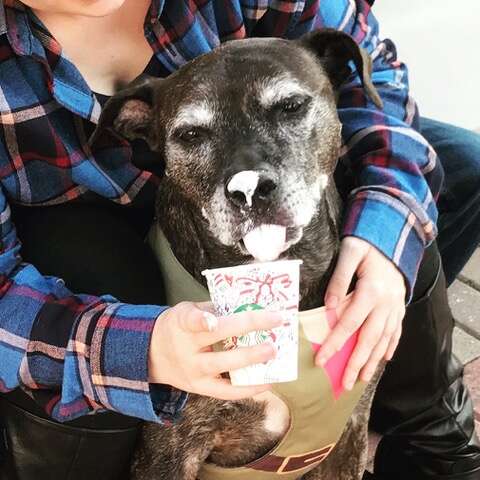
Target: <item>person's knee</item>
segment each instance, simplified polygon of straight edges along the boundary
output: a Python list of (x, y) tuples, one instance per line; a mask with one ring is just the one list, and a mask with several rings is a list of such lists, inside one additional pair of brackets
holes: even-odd
[(440, 211), (455, 211), (472, 202), (480, 206), (480, 134), (466, 129), (429, 119), (420, 119), (421, 132), (434, 148), (437, 153), (445, 173), (445, 181), (443, 190), (439, 200)]
[[(453, 162), (455, 170), (453, 173), (459, 188), (463, 188), (465, 193), (473, 194), (477, 197), (477, 201), (480, 205), (480, 195), (477, 194), (480, 192), (480, 134), (460, 128), (454, 127), (450, 132), (456, 133), (449, 138), (449, 149), (454, 160)], [(448, 187), (448, 176), (446, 180)]]
[(471, 172), (477, 179), (480, 178), (480, 134), (464, 128), (438, 121), (426, 118), (420, 118), (420, 132), (433, 147), (438, 154), (443, 165), (447, 171), (452, 167), (452, 155), (455, 159), (452, 171), (455, 172), (458, 165), (462, 165), (467, 170)]

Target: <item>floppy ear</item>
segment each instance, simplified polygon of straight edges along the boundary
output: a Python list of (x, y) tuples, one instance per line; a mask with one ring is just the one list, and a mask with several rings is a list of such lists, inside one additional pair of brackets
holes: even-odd
[(131, 141), (140, 138), (146, 140), (152, 150), (157, 143), (154, 121), (154, 116), (155, 86), (163, 80), (160, 79), (147, 78), (133, 84), (111, 97), (105, 104), (102, 110), (98, 124), (89, 141), (91, 145), (98, 139), (105, 130), (110, 130)]
[(302, 45), (316, 54), (329, 77), (331, 82), (335, 89), (338, 89), (348, 78), (351, 72), (348, 62), (353, 61), (361, 79), (363, 87), (370, 98), (378, 108), (383, 108), (383, 104), (371, 80), (372, 62), (370, 56), (364, 49), (360, 48), (352, 37), (340, 31), (333, 29), (321, 29), (304, 35), (298, 40)]

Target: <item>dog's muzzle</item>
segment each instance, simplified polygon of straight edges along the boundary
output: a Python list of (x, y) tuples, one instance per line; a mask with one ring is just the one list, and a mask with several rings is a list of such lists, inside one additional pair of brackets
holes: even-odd
[(225, 193), (226, 197), (233, 206), (242, 210), (267, 208), (271, 205), (278, 182), (278, 176), (272, 168), (264, 167), (255, 170), (242, 170), (234, 173), (230, 173), (225, 183)]

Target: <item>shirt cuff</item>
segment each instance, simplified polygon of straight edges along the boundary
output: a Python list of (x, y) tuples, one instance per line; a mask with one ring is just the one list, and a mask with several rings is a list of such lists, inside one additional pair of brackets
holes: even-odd
[(346, 209), (343, 227), (342, 236), (352, 236), (360, 238), (373, 245), (397, 266), (405, 277), (407, 291), (406, 300), (408, 304), (411, 300), (413, 291), (420, 263), (425, 249), (433, 240), (436, 234), (436, 228), (432, 221), (421, 222), (404, 203), (388, 194), (380, 191), (364, 190), (352, 195)]
[(169, 420), (174, 420), (179, 417), (179, 414), (183, 409), (188, 398), (187, 392), (182, 391), (168, 385), (160, 384), (150, 384), (150, 393), (155, 412), (162, 417), (165, 422)]
[(155, 396), (154, 403), (148, 381), (148, 354), (151, 337), (156, 319), (167, 307), (115, 304), (108, 307), (98, 319), (92, 338), (90, 359), (92, 382), (96, 400), (106, 408), (130, 416), (159, 423), (170, 423), (176, 419), (186, 400), (186, 393), (169, 386), (162, 386), (161, 393)]

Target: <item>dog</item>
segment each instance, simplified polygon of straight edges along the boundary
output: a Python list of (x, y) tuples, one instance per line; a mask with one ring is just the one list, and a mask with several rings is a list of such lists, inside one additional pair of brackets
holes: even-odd
[[(165, 79), (151, 79), (132, 86), (112, 97), (103, 110), (96, 132), (108, 129), (128, 140), (143, 139), (165, 164), (165, 172), (159, 187), (156, 208), (156, 225), (161, 231), (161, 241), (180, 269), (203, 290), (205, 284), (201, 272), (205, 269), (280, 259), (301, 259), (300, 308), (304, 310), (320, 307), (338, 253), (342, 203), (333, 178), (342, 145), (341, 127), (336, 108), (339, 89), (352, 72), (348, 63), (353, 62), (362, 81), (363, 93), (381, 109), (381, 101), (371, 81), (371, 59), (350, 36), (334, 30), (323, 29), (294, 40), (259, 38), (227, 42), (213, 51), (190, 62)], [(271, 453), (292, 428), (290, 409), (281, 398), (269, 392), (256, 398), (232, 402), (191, 395), (179, 422), (169, 427), (146, 423), (132, 466), (132, 478), (136, 480), (186, 480), (224, 478), (269, 479), (279, 475), (286, 479), (323, 480), (354, 480), (362, 478), (366, 463), (368, 418), (372, 397), (381, 372), (380, 367), (373, 380), (360, 393), (333, 443), (304, 457), (295, 454), (271, 469), (265, 461), (277, 458)], [(215, 466), (218, 470), (203, 471), (206, 465)], [(172, 290), (182, 286), (177, 281)]]

